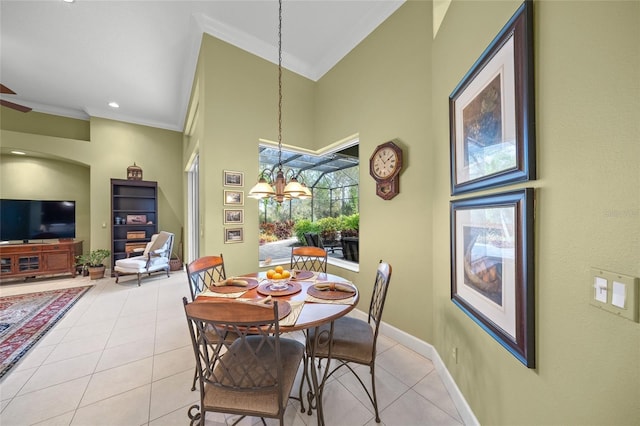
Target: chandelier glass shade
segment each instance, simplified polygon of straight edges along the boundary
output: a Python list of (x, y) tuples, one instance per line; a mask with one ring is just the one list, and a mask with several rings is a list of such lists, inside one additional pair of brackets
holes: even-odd
[[(281, 167), (275, 173), (275, 179), (273, 170), (267, 169), (261, 172), (257, 183), (250, 191), (247, 196), (255, 199), (274, 198), (279, 204), (285, 200), (296, 199), (307, 199), (312, 198), (312, 193), (308, 187), (303, 183), (298, 182), (298, 177), (293, 172), (293, 170), (288, 170), (286, 174)], [(290, 173), (292, 174), (288, 182), (285, 176)]]
[[(299, 175), (297, 175), (291, 169), (284, 173), (282, 163), (282, 0), (279, 0), (278, 48), (278, 162), (276, 174), (274, 179), (274, 171), (267, 169), (262, 171), (259, 176), (258, 182), (249, 192), (248, 197), (257, 199), (274, 198), (278, 203), (282, 203), (286, 199), (307, 199), (312, 197), (312, 194), (308, 187), (302, 183), (298, 182)], [(286, 176), (291, 172), (292, 176), (287, 183)]]

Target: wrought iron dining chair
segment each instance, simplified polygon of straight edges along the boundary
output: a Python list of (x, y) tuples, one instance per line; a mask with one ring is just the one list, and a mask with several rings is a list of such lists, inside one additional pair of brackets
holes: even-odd
[(220, 256), (206, 256), (198, 258), (187, 265), (187, 274), (189, 282), (189, 286), (191, 295), (191, 300), (194, 301), (196, 296), (208, 288), (212, 283), (221, 281), (226, 279), (226, 274), (223, 256), (221, 252)]
[[(321, 360), (330, 357), (332, 362), (337, 362), (336, 366), (326, 375), (326, 379), (343, 366), (347, 367), (354, 375), (360, 383), (367, 394), (374, 408), (376, 422), (380, 424), (375, 383), (375, 372), (376, 346), (379, 329), (392, 271), (391, 265), (381, 260), (377, 268), (376, 276), (369, 308), (367, 321), (347, 316), (335, 320), (331, 344), (322, 347), (319, 345), (315, 348), (315, 330), (310, 330), (307, 339), (307, 353), (315, 352), (315, 357)], [(348, 363), (352, 363), (369, 366), (371, 379), (371, 394), (362, 380)], [(328, 330), (328, 326), (319, 327), (318, 333)], [(325, 368), (331, 368), (328, 364)]]
[[(284, 414), (289, 398), (297, 398), (289, 396), (304, 352), (304, 345), (296, 340), (280, 337), (278, 302), (268, 305), (257, 303), (230, 301), (215, 303), (189, 303), (183, 298), (184, 306), (196, 361), (200, 391), (200, 405), (192, 405), (187, 412), (193, 424), (204, 425), (206, 412), (217, 412), (243, 416), (235, 424), (246, 416), (265, 418), (278, 418), (280, 425), (284, 425)], [(229, 329), (239, 337), (230, 343), (223, 334)]]
[(293, 247), (291, 253), (291, 259), (290, 266), (292, 270), (303, 270), (326, 273), (327, 265), (327, 254), (326, 250), (316, 247), (303, 246), (299, 247)]
[[(204, 256), (193, 261), (187, 265), (187, 275), (191, 297), (191, 301), (195, 301), (196, 297), (210, 286), (214, 282), (218, 282), (226, 279), (226, 275), (223, 256), (221, 252), (220, 256)], [(225, 339), (232, 341), (238, 336), (230, 332), (224, 334)], [(194, 373), (191, 391), (195, 391), (197, 379), (197, 368)], [(213, 339), (218, 335), (213, 335), (209, 336)]]

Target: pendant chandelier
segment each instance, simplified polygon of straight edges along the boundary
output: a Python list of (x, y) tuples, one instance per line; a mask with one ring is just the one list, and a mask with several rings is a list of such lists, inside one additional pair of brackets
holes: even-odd
[[(248, 197), (257, 199), (274, 198), (278, 203), (282, 203), (286, 199), (307, 199), (312, 197), (312, 193), (306, 185), (298, 182), (299, 176), (292, 170), (284, 172), (282, 164), (282, 0), (279, 0), (278, 46), (278, 159), (277, 170), (264, 169), (259, 176), (258, 182), (249, 192)], [(286, 177), (290, 172), (292, 176), (287, 184)]]

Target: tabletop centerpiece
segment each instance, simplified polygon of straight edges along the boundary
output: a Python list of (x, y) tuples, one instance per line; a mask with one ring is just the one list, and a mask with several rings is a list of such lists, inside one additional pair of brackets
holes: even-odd
[(287, 289), (290, 280), (292, 276), (292, 271), (286, 270), (281, 266), (277, 266), (273, 269), (271, 269), (266, 272), (266, 277), (270, 284), (270, 288), (273, 290), (282, 290)]

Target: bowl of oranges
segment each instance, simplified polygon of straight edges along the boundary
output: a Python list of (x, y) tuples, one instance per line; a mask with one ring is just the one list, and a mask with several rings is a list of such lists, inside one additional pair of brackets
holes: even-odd
[(270, 284), (270, 288), (273, 290), (282, 290), (286, 289), (291, 278), (291, 272), (285, 269), (281, 266), (277, 266), (273, 269), (269, 269), (266, 273), (266, 277)]

